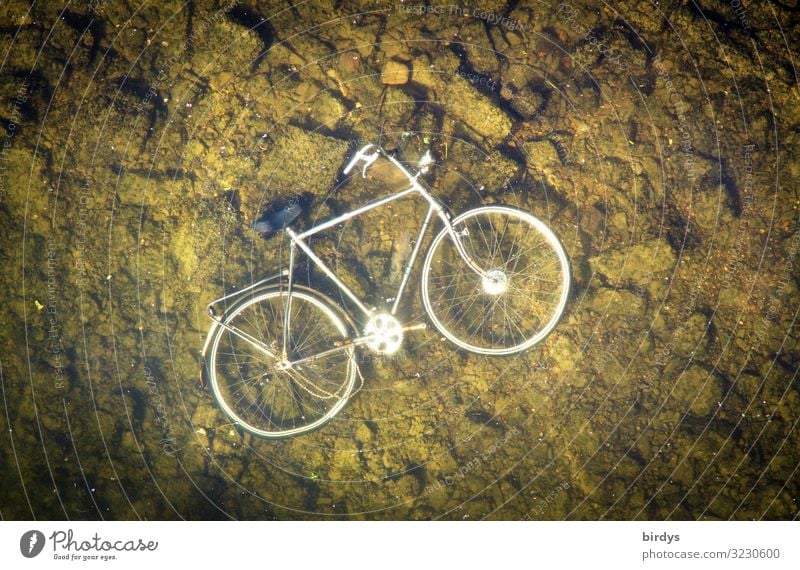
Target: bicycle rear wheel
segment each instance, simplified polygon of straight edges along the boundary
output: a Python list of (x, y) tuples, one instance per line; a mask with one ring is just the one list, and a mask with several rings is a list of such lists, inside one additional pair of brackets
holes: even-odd
[[(209, 341), (206, 362), (211, 390), (217, 402), (228, 417), (248, 432), (263, 438), (274, 439), (296, 436), (318, 428), (332, 418), (345, 404), (353, 388), (357, 371), (353, 347), (288, 369), (278, 367), (282, 343), (287, 293), (285, 289), (271, 288), (243, 299), (230, 308), (209, 333), (214, 336)], [(288, 337), (289, 359), (296, 360), (333, 348), (336, 342), (352, 337), (352, 327), (340, 311), (322, 295), (310, 289), (293, 287), (291, 303), (291, 330)], [(260, 347), (247, 339), (256, 339)]]
[(436, 328), (448, 339), (460, 347), (475, 353), (490, 355), (514, 354), (534, 346), (551, 332), (563, 313), (569, 293), (570, 278), (568, 258), (558, 239), (542, 221), (528, 213), (505, 206), (486, 206), (467, 211), (455, 218), (452, 223), (466, 250), (480, 267), (489, 273), (490, 279), (482, 278), (465, 263), (445, 228), (433, 240), (425, 260), (422, 272), (422, 296), (425, 309)]

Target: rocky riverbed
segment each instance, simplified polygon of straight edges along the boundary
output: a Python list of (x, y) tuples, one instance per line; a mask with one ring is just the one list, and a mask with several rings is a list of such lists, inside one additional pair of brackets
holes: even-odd
[[(454, 5), (401, 2), (96, 2), (64, 5), (12, 1), (0, 4), (0, 254), (4, 295), (0, 310), (0, 372), (3, 412), (0, 416), (0, 515), (4, 519), (430, 519), (794, 519), (799, 514), (798, 269), (800, 95), (795, 59), (800, 22), (792, 2), (661, 1), (655, 7), (631, 1), (554, 3), (484, 1)], [(545, 220), (563, 242), (571, 261), (573, 286), (565, 316), (547, 340), (517, 357), (493, 358), (467, 354), (446, 342), (432, 329), (410, 334), (402, 351), (386, 359), (362, 354), (363, 386), (333, 423), (316, 432), (289, 441), (260, 441), (233, 428), (200, 381), (200, 354), (209, 324), (205, 304), (271, 274), (286, 264), (286, 238), (263, 239), (250, 226), (272, 203), (297, 197), (305, 207), (297, 225), (306, 227), (380, 196), (381, 188), (342, 183), (341, 168), (355, 149), (373, 141), (411, 162), (430, 149), (437, 162), (425, 180), (456, 213), (487, 202), (516, 205)], [(402, 269), (426, 205), (408, 200), (320, 236), (314, 245), (357, 292), (385, 298)], [(406, 314), (423, 320), (416, 270)]]

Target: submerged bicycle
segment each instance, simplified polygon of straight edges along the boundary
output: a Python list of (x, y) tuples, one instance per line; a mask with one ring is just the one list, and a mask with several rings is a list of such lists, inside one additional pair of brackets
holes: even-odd
[[(570, 274), (567, 254), (555, 235), (542, 221), (530, 214), (508, 206), (490, 205), (474, 208), (452, 218), (444, 206), (420, 181), (427, 165), (414, 174), (381, 148), (371, 144), (359, 149), (343, 170), (346, 175), (363, 162), (362, 177), (378, 158), (387, 159), (408, 181), (402, 190), (303, 231), (284, 228), (290, 239), (288, 269), (269, 277), (244, 290), (211, 302), (207, 308), (213, 321), (202, 352), (207, 377), (215, 400), (232, 422), (256, 436), (272, 439), (296, 436), (318, 428), (335, 416), (347, 402), (360, 375), (355, 351), (368, 350), (381, 355), (392, 354), (401, 348), (405, 333), (425, 328), (427, 324), (403, 322), (400, 310), (404, 292), (434, 215), (444, 226), (429, 245), (421, 271), (421, 292), (424, 309), (433, 326), (447, 339), (464, 350), (483, 355), (511, 355), (533, 347), (552, 331), (564, 311), (570, 289)], [(429, 204), (391, 306), (373, 307), (366, 304), (314, 253), (306, 238), (413, 193)], [(319, 291), (294, 283), (298, 252), (305, 254), (335, 285), (360, 313), (357, 320), (343, 307)], [(224, 302), (226, 308), (221, 314), (214, 308)]]

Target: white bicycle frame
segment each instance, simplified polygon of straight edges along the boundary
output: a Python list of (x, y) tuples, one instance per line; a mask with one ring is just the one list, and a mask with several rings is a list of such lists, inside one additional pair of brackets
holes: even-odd
[[(281, 354), (277, 355), (274, 350), (252, 336), (222, 322), (213, 311), (212, 306), (231, 296), (222, 297), (209, 304), (209, 313), (216, 323), (273, 358), (279, 360), (281, 368), (290, 368), (297, 364), (314, 360), (342, 351), (353, 345), (368, 343), (372, 336), (364, 336), (353, 339), (343, 339), (342, 345), (290, 362), (288, 355), (292, 295), (295, 261), (298, 248), (344, 293), (367, 318), (373, 316), (378, 309), (367, 307), (353, 292), (313, 251), (305, 240), (313, 235), (411, 194), (417, 193), (428, 202), (429, 207), (419, 232), (416, 242), (404, 269), (399, 287), (390, 311), (392, 315), (396, 314), (422, 243), (434, 214), (442, 221), (459, 254), (467, 265), (484, 279), (491, 279), (483, 269), (478, 266), (463, 246), (459, 233), (455, 231), (443, 204), (432, 195), (419, 180), (424, 169), (414, 176), (396, 159), (375, 145), (369, 144), (359, 149), (344, 169), (344, 174), (348, 174), (363, 160), (362, 176), (366, 176), (367, 170), (381, 155), (391, 161), (408, 179), (410, 185), (401, 191), (374, 201), (354, 210), (299, 233), (288, 226), (285, 230), (290, 239), (289, 268), (270, 279), (288, 276), (287, 291)], [(404, 330), (422, 329), (426, 325), (414, 325)], [(265, 280), (247, 288), (249, 290), (264, 284)], [(239, 291), (237, 296), (245, 291)]]

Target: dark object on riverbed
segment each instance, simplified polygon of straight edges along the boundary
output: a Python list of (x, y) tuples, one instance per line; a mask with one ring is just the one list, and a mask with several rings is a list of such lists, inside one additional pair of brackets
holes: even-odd
[(299, 216), (302, 210), (299, 201), (295, 199), (283, 208), (268, 213), (263, 216), (253, 224), (253, 230), (261, 234), (267, 234), (278, 231), (286, 227)]

